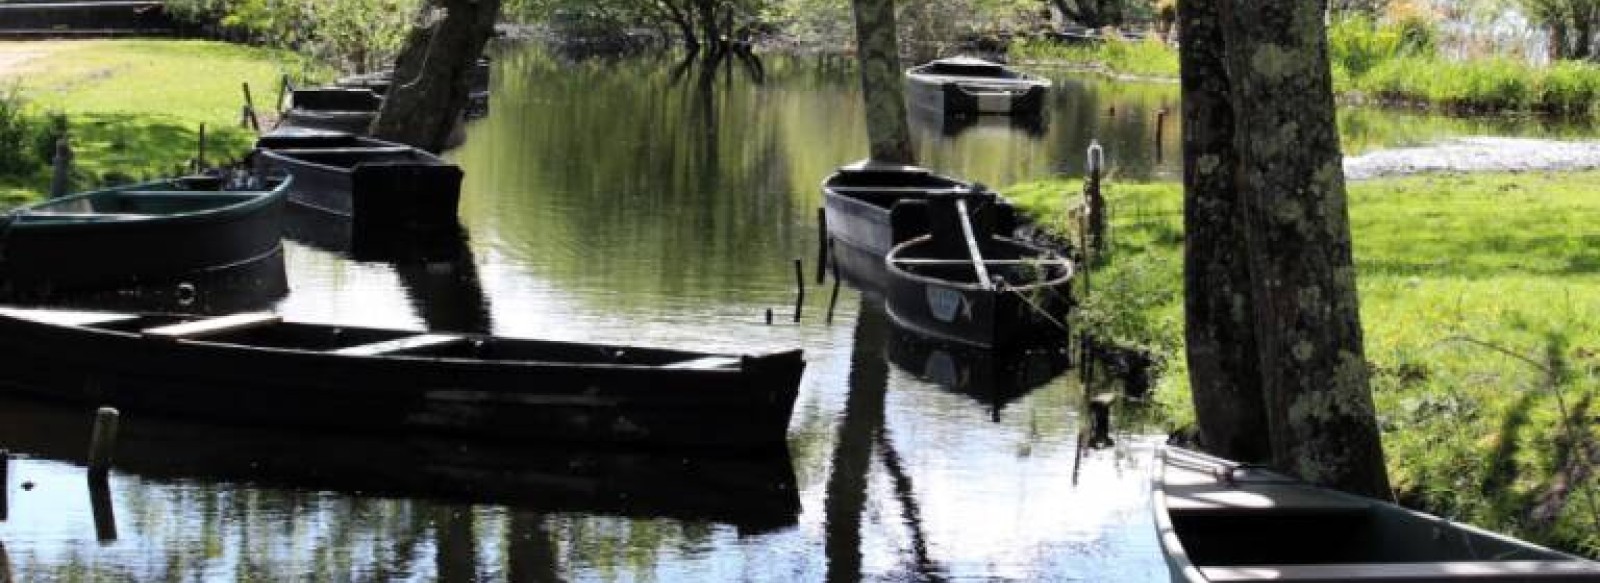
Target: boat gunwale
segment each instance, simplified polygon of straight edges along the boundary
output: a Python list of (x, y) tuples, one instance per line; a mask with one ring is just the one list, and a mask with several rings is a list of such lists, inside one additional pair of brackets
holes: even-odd
[[(278, 185), (269, 190), (170, 190), (174, 193), (201, 195), (214, 194), (238, 195), (233, 203), (211, 208), (167, 214), (128, 213), (123, 216), (107, 212), (104, 219), (88, 220), (72, 220), (66, 217), (59, 221), (52, 221), (48, 212), (33, 215), (34, 211), (46, 206), (66, 204), (94, 197), (134, 190), (156, 190), (151, 186), (172, 185), (175, 179), (158, 180), (73, 194), (15, 208), (7, 212), (6, 237), (10, 231), (20, 230), (24, 232), (36, 229), (65, 230), (93, 229), (112, 226), (128, 226), (158, 223), (183, 224), (193, 222), (209, 222), (219, 218), (249, 215), (286, 199), (293, 182), (293, 176), (283, 176)], [(92, 211), (81, 215), (100, 214)]]

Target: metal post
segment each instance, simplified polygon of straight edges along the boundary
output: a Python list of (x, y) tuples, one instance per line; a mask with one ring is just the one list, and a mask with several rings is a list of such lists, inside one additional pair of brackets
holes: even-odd
[(70, 188), (70, 170), (74, 156), (67, 137), (63, 136), (57, 139), (53, 164), (53, 175), (50, 192), (50, 198), (56, 198), (67, 195)]

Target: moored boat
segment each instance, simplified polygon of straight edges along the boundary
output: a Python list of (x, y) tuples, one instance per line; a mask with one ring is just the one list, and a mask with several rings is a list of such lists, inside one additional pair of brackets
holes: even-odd
[(804, 361), (799, 350), (760, 355), (713, 354), (666, 349), (506, 338), (477, 334), (448, 334), (284, 321), (274, 313), (244, 313), (212, 318), (177, 315), (18, 309), (0, 309), (0, 351), (9, 366), (0, 367), (0, 388), (22, 394), (82, 404), (116, 406), (126, 413), (183, 416), (217, 422), (342, 430), (452, 435), (512, 442), (603, 442), (748, 450), (782, 448)]
[(344, 132), (363, 136), (368, 132), (382, 105), (382, 97), (370, 89), (362, 88), (320, 88), (294, 90), (291, 94), (291, 107), (283, 113), (282, 125), (297, 128)]
[(972, 203), (977, 212), (993, 221), (996, 229), (1007, 232), (1015, 225), (1015, 215), (1009, 204), (992, 191), (972, 183), (937, 174), (924, 168), (864, 161), (839, 168), (822, 183), (827, 234), (836, 244), (835, 257), (852, 277), (853, 282), (872, 292), (884, 282), (882, 259), (895, 244), (928, 232), (926, 201), (931, 196), (958, 193), (979, 193)]
[(905, 75), (909, 99), (913, 107), (946, 116), (994, 114), (1017, 115), (1037, 115), (1042, 111), (1045, 93), (1052, 84), (1049, 80), (996, 63), (971, 57), (953, 57), (933, 61), (907, 70)]
[(986, 349), (1000, 349), (1051, 341), (1066, 337), (1065, 313), (1073, 304), (1071, 289), (1075, 263), (1051, 250), (1019, 240), (996, 235), (991, 225), (973, 220), (969, 196), (948, 195), (929, 198), (930, 233), (897, 245), (886, 257), (888, 313), (896, 324), (926, 336)]
[(258, 139), (253, 157), (256, 168), (264, 172), (284, 172), (294, 177), (295, 183), (288, 196), (290, 203), (351, 220), (364, 229), (398, 226), (417, 228), (454, 228), (457, 224), (457, 211), (462, 173), (459, 167), (423, 150), (405, 145), (336, 132), (289, 131), (269, 133)]
[(63, 294), (131, 289), (143, 285), (166, 285), (276, 262), (281, 273), (281, 236), (284, 199), (293, 181), (282, 177), (267, 179), (242, 176), (195, 176), (140, 183), (62, 197), (13, 209), (0, 222), (0, 283), (10, 301), (46, 301)]
[(1277, 473), (1169, 445), (1160, 452), (1153, 480), (1153, 509), (1163, 551), (1174, 581), (1192, 582), (1251, 581), (1600, 581), (1600, 564), (1518, 540), (1376, 500), (1309, 485)]

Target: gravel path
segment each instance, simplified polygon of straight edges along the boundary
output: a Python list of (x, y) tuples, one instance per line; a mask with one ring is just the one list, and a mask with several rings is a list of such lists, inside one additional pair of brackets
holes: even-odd
[(1429, 172), (1485, 172), (1578, 170), (1600, 168), (1600, 142), (1576, 142), (1515, 138), (1475, 137), (1454, 139), (1430, 146), (1377, 151), (1345, 159), (1344, 166), (1347, 179), (1354, 180)]

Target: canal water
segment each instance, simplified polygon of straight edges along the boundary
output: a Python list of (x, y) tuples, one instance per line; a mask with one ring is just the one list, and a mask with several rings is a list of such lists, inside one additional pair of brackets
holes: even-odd
[[(527, 46), (497, 55), (490, 116), (470, 125), (467, 142), (451, 155), (465, 169), (461, 237), (402, 253), (353, 245), (334, 227), (302, 224), (285, 247), (291, 292), (270, 304), (293, 320), (492, 332), (504, 335), (747, 352), (804, 348), (808, 363), (789, 431), (788, 457), (761, 459), (572, 448), (495, 448), (479, 444), (231, 428), (127, 418), (109, 493), (89, 489), (81, 466), (90, 421), (80, 412), (0, 401), (0, 447), (11, 451), (0, 515), (0, 565), (17, 580), (616, 581), (711, 580), (1028, 580), (1156, 581), (1167, 578), (1150, 517), (1146, 479), (1161, 428), (1119, 421), (1112, 447), (1081, 452), (1084, 390), (1051, 354), (995, 359), (928, 345), (896, 329), (873, 294), (843, 289), (829, 318), (830, 288), (816, 283), (818, 183), (834, 168), (865, 156), (862, 106), (849, 61), (835, 57), (774, 58), (710, 69), (658, 55), (612, 59), (571, 59)], [(927, 166), (997, 186), (1083, 171), (1084, 149), (1096, 139), (1106, 146), (1113, 180), (1170, 180), (1177, 176), (1176, 86), (1105, 83), (1054, 71), (1057, 87), (1044, 118), (1028, 124), (991, 119), (967, 126), (914, 117), (918, 155)], [(1347, 144), (1357, 150), (1468, 134), (1549, 135), (1581, 130), (1361, 111), (1346, 115)], [(803, 259), (806, 291), (796, 322), (796, 258)]]

